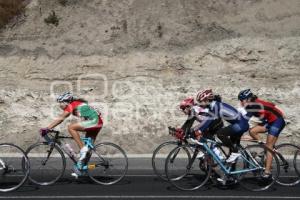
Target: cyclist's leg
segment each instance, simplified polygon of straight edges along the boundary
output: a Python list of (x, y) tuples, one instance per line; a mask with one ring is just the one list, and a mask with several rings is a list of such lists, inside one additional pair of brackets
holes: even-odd
[(230, 139), (233, 146), (233, 152), (238, 152), (238, 145), (240, 145), (240, 142), (242, 134), (234, 134), (230, 136)]
[(229, 157), (226, 161), (227, 162), (234, 162), (240, 155), (238, 152), (238, 145), (240, 141), (240, 139), (243, 133), (247, 131), (249, 128), (248, 121), (242, 119), (237, 123), (230, 125), (225, 129), (221, 130), (221, 133), (226, 134), (224, 135), (230, 136), (231, 149), (231, 153)]
[(225, 146), (229, 147), (230, 151), (234, 150), (233, 149), (232, 140), (231, 142), (230, 136), (232, 133), (232, 129), (231, 125), (226, 127), (225, 127), (218, 130), (216, 133), (218, 137), (222, 142)]
[(259, 135), (260, 133), (264, 133), (268, 131), (267, 130), (266, 127), (261, 125), (258, 125), (250, 129), (249, 130), (249, 134), (252, 138), (256, 140), (260, 140), (260, 136)]
[[(285, 122), (283, 118), (279, 118), (267, 127), (268, 129), (268, 134), (267, 138), (266, 145), (269, 149), (273, 149), (273, 148), (276, 143), (278, 139), (278, 137), (280, 133), (283, 129), (285, 126)], [(271, 169), (272, 159), (273, 158), (271, 153), (268, 153), (267, 155), (266, 166), (265, 173), (268, 174), (269, 174)]]
[[(85, 126), (86, 137), (88, 137), (92, 138), (92, 139), (94, 143), (98, 134), (102, 128), (103, 124), (103, 122), (100, 116), (98, 119), (99, 120), (92, 120), (94, 121), (88, 124), (88, 122)], [(96, 122), (98, 123), (95, 123)]]
[(82, 149), (84, 145), (84, 144), (80, 138), (80, 135), (78, 131), (85, 131), (85, 127), (82, 126), (81, 123), (73, 123), (75, 124), (71, 124), (68, 126), (68, 130), (71, 135), (75, 141), (78, 145), (80, 149)]
[(236, 153), (238, 151), (237, 146), (243, 133), (244, 133), (246, 129), (242, 127), (238, 124), (233, 124), (223, 128), (222, 128), (217, 131), (217, 135), (219, 139), (223, 142), (224, 145), (229, 147), (231, 152), (235, 152)]
[[(266, 144), (267, 147), (272, 150), (273, 148), (273, 147), (277, 141), (278, 137), (274, 136), (270, 134), (268, 134)], [(266, 164), (265, 173), (268, 174), (272, 173), (270, 172), (271, 170), (271, 165), (273, 157), (271, 153), (269, 152), (267, 153)]]

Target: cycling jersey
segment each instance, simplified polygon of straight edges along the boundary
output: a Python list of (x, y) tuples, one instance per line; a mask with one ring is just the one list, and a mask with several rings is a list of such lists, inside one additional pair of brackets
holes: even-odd
[(183, 124), (181, 128), (183, 129), (186, 134), (188, 134), (187, 130), (188, 132), (194, 123), (195, 121), (195, 120), (199, 122), (201, 122), (203, 120), (199, 114), (200, 113), (204, 112), (204, 109), (198, 106), (193, 106), (191, 109), (191, 110), (187, 118), (187, 119), (184, 124)]
[(283, 116), (283, 115), (282, 111), (277, 108), (274, 104), (257, 98), (254, 102), (252, 102), (248, 105), (245, 108), (247, 112), (247, 116), (250, 117), (254, 116), (267, 121), (269, 123), (271, 123), (277, 120), (278, 118), (282, 118)]
[[(199, 106), (193, 106), (191, 109), (191, 111), (187, 119), (187, 120), (182, 127), (183, 130), (187, 130), (191, 129), (192, 131), (199, 130), (203, 123), (202, 123), (209, 115), (209, 110), (210, 109), (206, 108), (205, 109)], [(207, 129), (206, 129), (204, 133), (205, 137), (211, 137), (219, 128), (223, 127), (223, 123), (222, 119), (214, 119), (209, 125)], [(196, 121), (200, 124), (195, 125), (193, 128), (191, 128), (195, 120)]]
[(278, 137), (281, 131), (282, 131), (286, 124), (284, 119), (283, 118), (283, 112), (277, 108), (274, 104), (257, 98), (254, 102), (249, 103), (245, 108), (247, 112), (247, 116), (250, 117), (254, 117), (252, 116), (259, 118), (264, 123), (258, 124), (265, 126), (268, 132), (268, 134)]
[(86, 131), (90, 130), (94, 130), (101, 129), (102, 127), (103, 122), (101, 118), (99, 113), (94, 109), (87, 104), (87, 103), (80, 101), (74, 101), (70, 103), (64, 110), (66, 112), (72, 113), (72, 114), (81, 118), (85, 120), (81, 122), (80, 121), (80, 125), (84, 127)]
[(235, 132), (239, 134), (241, 134), (248, 130), (249, 126), (247, 120), (243, 117), (241, 113), (240, 113), (233, 107), (223, 102), (222, 102), (215, 101), (211, 102), (208, 108), (209, 109), (208, 116), (203, 120), (202, 125), (199, 129), (203, 133), (210, 125), (215, 119), (220, 119), (220, 118), (228, 122), (233, 125), (233, 133)]

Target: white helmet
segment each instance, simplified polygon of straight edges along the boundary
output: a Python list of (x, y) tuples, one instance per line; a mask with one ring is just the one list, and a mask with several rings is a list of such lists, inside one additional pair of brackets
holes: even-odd
[(62, 103), (62, 102), (66, 102), (68, 103), (72, 101), (73, 101), (74, 97), (72, 93), (70, 92), (64, 92), (64, 93), (58, 96), (57, 98), (57, 102)]

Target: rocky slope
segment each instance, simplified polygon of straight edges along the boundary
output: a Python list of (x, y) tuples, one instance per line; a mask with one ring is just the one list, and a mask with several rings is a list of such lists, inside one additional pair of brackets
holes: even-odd
[[(32, 0), (27, 6), (25, 14), (18, 21), (8, 25), (0, 34), (0, 137), (1, 141), (11, 141), (25, 147), (38, 140), (37, 129), (46, 125), (59, 113), (54, 96), (62, 91), (71, 90), (87, 99), (102, 111), (106, 123), (99, 138), (118, 143), (130, 153), (151, 153), (155, 146), (165, 140), (170, 139), (167, 134), (167, 125), (180, 125), (185, 118), (178, 110), (178, 104), (184, 97), (194, 95), (199, 89), (210, 87), (223, 96), (223, 100), (238, 106), (237, 94), (240, 89), (251, 88), (261, 97), (272, 101), (284, 110), (289, 123), (282, 135), (282, 140), (297, 143), (300, 136), (299, 104), (300, 94), (299, 70), (300, 59), (300, 2), (296, 0), (285, 1), (273, 0), (229, 0), (225, 1), (159, 0), (150, 1), (142, 0), (124, 0), (120, 1), (106, 0), (93, 0), (87, 1), (67, 0), (65, 7), (56, 1)], [(53, 9), (60, 20), (58, 26), (45, 24), (44, 20)], [(64, 131), (66, 126), (59, 126)]]

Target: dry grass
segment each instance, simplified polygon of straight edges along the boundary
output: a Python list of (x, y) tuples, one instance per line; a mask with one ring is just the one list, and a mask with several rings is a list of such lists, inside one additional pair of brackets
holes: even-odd
[(15, 16), (19, 14), (23, 11), (24, 7), (24, 3), (23, 5), (24, 0), (0, 0), (0, 28), (1, 28), (6, 24)]

